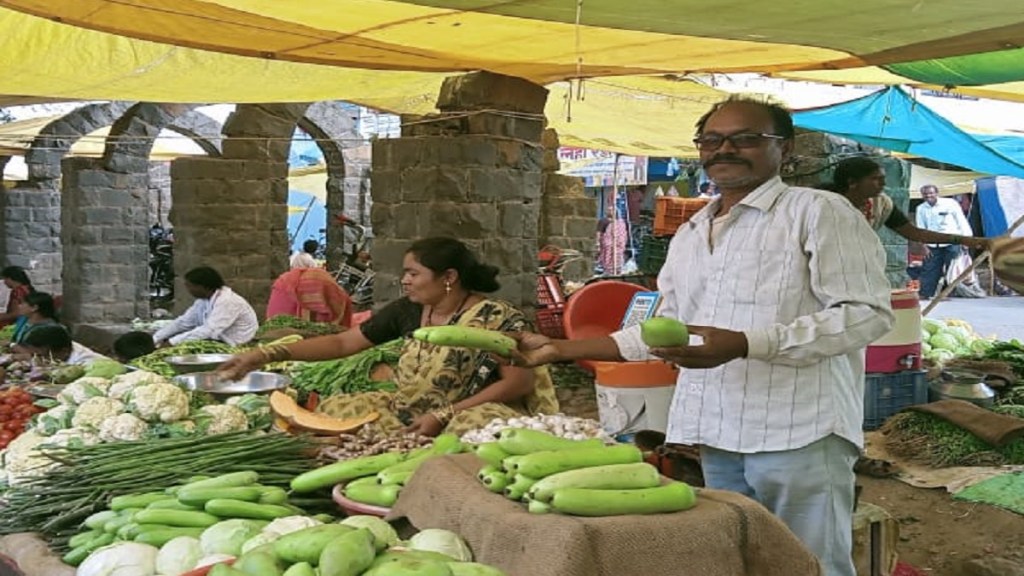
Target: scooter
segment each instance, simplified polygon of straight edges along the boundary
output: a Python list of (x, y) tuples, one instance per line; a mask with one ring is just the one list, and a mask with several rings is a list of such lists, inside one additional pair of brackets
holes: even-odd
[(173, 237), (161, 228), (153, 227), (150, 232), (150, 251), (148, 264), (150, 269), (149, 282), (150, 299), (165, 301), (174, 299)]

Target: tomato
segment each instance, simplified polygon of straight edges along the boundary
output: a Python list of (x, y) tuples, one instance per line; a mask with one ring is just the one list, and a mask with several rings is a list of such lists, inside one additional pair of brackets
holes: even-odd
[(23, 430), (24, 425), (24, 421), (19, 419), (13, 419), (7, 421), (3, 423), (3, 427), (5, 431), (10, 431), (14, 432)]
[(14, 409), (15, 415), (25, 419), (35, 414), (34, 407), (30, 404), (23, 404)]
[(0, 404), (0, 422), (5, 421), (12, 415), (15, 409), (11, 407), (4, 404)]
[(8, 442), (17, 436), (13, 431), (7, 430), (0, 430), (0, 441)]

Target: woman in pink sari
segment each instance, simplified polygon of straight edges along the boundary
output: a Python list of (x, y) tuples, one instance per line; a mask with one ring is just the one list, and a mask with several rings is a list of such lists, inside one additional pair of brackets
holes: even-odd
[(341, 288), (330, 274), (321, 268), (297, 268), (282, 274), (274, 282), (266, 313), (267, 319), (281, 315), (290, 315), (306, 321), (336, 324), (346, 327), (350, 326), (352, 313), (351, 300), (348, 294)]
[(599, 261), (605, 275), (616, 275), (620, 273), (625, 260), (625, 252), (628, 234), (628, 229), (624, 220), (617, 217), (616, 210), (612, 205), (606, 209), (606, 218), (599, 223)]

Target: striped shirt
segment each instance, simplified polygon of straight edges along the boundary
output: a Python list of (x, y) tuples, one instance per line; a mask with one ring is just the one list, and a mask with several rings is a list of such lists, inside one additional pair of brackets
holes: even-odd
[[(748, 341), (748, 356), (708, 370), (681, 370), (670, 413), (668, 439), (671, 443), (696, 444), (742, 453), (797, 449), (834, 433), (862, 447), (863, 441), (864, 350), (867, 345), (886, 333), (894, 320), (890, 307), (890, 287), (884, 275), (885, 257), (878, 239), (861, 213), (839, 194), (787, 186), (777, 177), (758, 187), (733, 208), (712, 236), (712, 221), (720, 200), (715, 200), (679, 229), (670, 244), (666, 262), (657, 281), (664, 299), (659, 314), (695, 324), (744, 332)], [(630, 361), (649, 358), (636, 327), (613, 334), (622, 356)]]

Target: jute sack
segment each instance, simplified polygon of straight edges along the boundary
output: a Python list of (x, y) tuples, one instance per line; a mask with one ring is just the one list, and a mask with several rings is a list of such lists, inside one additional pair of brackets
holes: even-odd
[(483, 462), (471, 454), (434, 458), (424, 463), (401, 493), (389, 519), (405, 518), (418, 529), (439, 528), (457, 532), (467, 541), (477, 561), (499, 567), (512, 576), (816, 576), (823, 574), (817, 560), (784, 525), (757, 502), (730, 492), (700, 489), (697, 506), (690, 510), (671, 514), (590, 518), (551, 514), (539, 515), (527, 513), (524, 506), (487, 491), (475, 477)]

